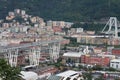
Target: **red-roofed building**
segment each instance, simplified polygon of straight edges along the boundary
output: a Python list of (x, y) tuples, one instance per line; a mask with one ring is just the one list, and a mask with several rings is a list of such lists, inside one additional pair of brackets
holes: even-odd
[(94, 65), (107, 66), (109, 66), (110, 60), (110, 58), (108, 57), (96, 56), (97, 55), (92, 56), (94, 55), (90, 56), (91, 55), (87, 56), (89, 55), (82, 55), (81, 58), (81, 63)]
[(118, 56), (120, 56), (120, 49), (118, 48), (114, 49), (112, 49), (112, 54)]

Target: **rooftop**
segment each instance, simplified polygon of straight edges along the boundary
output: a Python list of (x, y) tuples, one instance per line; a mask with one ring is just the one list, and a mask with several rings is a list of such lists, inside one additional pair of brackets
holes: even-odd
[(84, 53), (80, 52), (66, 52), (68, 53), (64, 53), (63, 56), (66, 57), (79, 57)]
[(120, 59), (114, 59), (112, 60), (110, 61), (112, 62), (120, 62)]
[(38, 79), (38, 77), (37, 73), (30, 71), (25, 72), (27, 71), (21, 71), (22, 77), (23, 79), (28, 80), (34, 80)]
[(57, 76), (65, 77), (69, 77), (73, 75), (80, 73), (75, 71), (69, 70), (64, 72), (63, 72), (56, 75)]

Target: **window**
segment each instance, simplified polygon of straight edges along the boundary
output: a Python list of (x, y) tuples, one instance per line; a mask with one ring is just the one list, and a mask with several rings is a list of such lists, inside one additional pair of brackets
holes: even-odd
[(115, 64), (112, 64), (112, 68), (114, 65)]
[(116, 68), (118, 68), (118, 65), (116, 65)]

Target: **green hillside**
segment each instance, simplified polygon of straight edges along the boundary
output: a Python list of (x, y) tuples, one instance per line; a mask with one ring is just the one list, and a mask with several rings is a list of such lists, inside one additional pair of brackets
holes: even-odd
[(84, 21), (82, 20), (87, 21), (98, 20), (102, 18), (110, 17), (111, 16), (115, 16), (119, 18), (120, 18), (120, 0), (0, 0), (0, 18), (6, 17), (5, 16), (9, 10), (10, 11), (11, 11), (15, 9), (16, 8), (18, 8), (26, 10), (28, 14), (36, 15), (41, 17), (45, 19), (46, 20), (52, 19), (53, 20), (57, 20), (74, 21)]

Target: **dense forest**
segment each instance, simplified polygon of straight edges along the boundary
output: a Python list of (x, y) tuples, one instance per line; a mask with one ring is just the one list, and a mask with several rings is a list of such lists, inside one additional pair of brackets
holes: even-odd
[(1, 18), (5, 17), (8, 12), (8, 11), (12, 11), (17, 8), (21, 9), (26, 10), (27, 13), (32, 15), (36, 15), (41, 17), (45, 19), (45, 20), (49, 20), (49, 19), (53, 20), (57, 20), (74, 21), (88, 21), (99, 20), (103, 18), (106, 18), (111, 16), (115, 16), (119, 18), (120, 18), (120, 0), (0, 0), (0, 18)]

